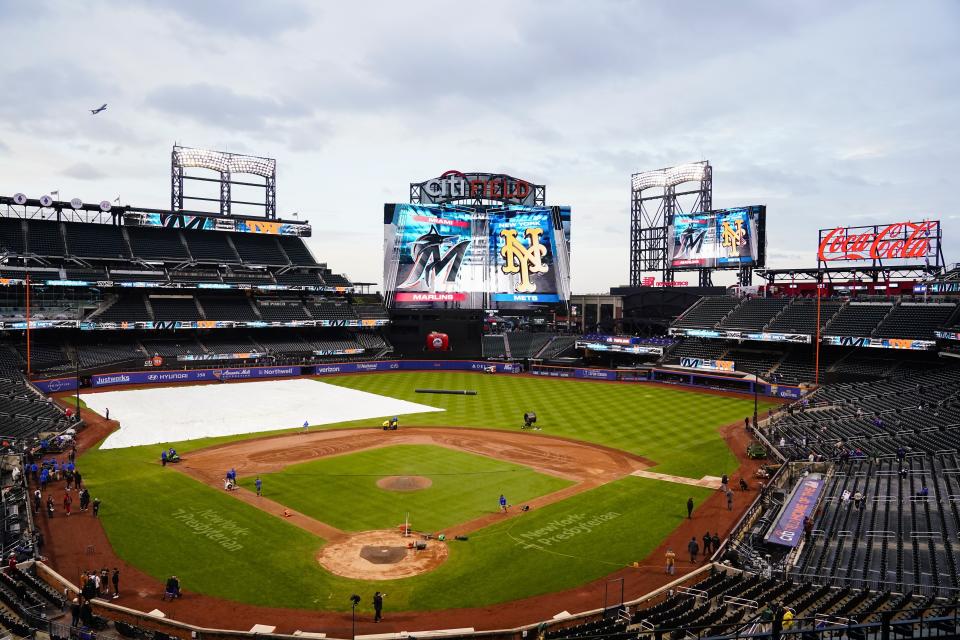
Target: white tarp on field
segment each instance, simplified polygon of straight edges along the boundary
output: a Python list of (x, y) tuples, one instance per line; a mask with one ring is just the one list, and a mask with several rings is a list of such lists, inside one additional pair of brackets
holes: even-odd
[(308, 379), (237, 383), (183, 387), (160, 387), (85, 394), (82, 398), (91, 409), (104, 416), (108, 407), (111, 419), (119, 421), (120, 429), (107, 438), (101, 448), (109, 449), (170, 442), (214, 436), (233, 435), (299, 427), (306, 421), (312, 426), (346, 421), (442, 410), (437, 408)]

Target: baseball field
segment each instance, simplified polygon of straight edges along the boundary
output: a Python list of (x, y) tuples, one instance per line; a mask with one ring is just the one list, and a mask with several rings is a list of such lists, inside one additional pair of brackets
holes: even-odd
[[(685, 520), (687, 498), (699, 505), (714, 491), (691, 482), (732, 472), (738, 464), (719, 431), (753, 413), (753, 399), (653, 385), (574, 381), (476, 373), (428, 372), (350, 375), (314, 381), (318, 391), (329, 385), (431, 407), (435, 410), (401, 415), (398, 432), (380, 430), (384, 416), (311, 427), (87, 451), (77, 462), (92, 496), (102, 500), (100, 519), (114, 553), (127, 564), (160, 581), (175, 573), (186, 591), (257, 606), (339, 611), (349, 609), (349, 594), (387, 591), (391, 610), (421, 611), (491, 605), (575, 587), (642, 560)], [(332, 545), (343, 545), (345, 555), (400, 548), (419, 537), (403, 538), (397, 528), (406, 522), (418, 533), (430, 532), (428, 561), (404, 574), (402, 560), (393, 563), (351, 558), (328, 563)], [(247, 390), (250, 405), (268, 406), (272, 399), (257, 394), (257, 383), (233, 383)], [(173, 446), (183, 457), (181, 464), (160, 466), (159, 450)], [(417, 388), (476, 390), (476, 396), (418, 394)], [(229, 468), (237, 469), (240, 489), (225, 492), (221, 478)], [(541, 431), (521, 431), (523, 412), (536, 411)], [(357, 541), (372, 530), (397, 539), (365, 546)], [(156, 408), (156, 433), (163, 434), (163, 405)], [(255, 495), (255, 478), (262, 481), (263, 497)], [(508, 501), (507, 513), (500, 512), (499, 495)], [(201, 421), (206, 409), (195, 407)], [(247, 407), (232, 407), (240, 416)]]

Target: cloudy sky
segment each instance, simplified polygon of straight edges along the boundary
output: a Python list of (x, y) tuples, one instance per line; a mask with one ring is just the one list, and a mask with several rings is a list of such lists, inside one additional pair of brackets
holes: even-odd
[[(93, 202), (120, 196), (123, 202), (142, 206), (169, 207), (169, 156), (172, 143), (269, 156), (278, 159), (278, 210), (285, 217), (297, 212), (314, 225), (314, 253), (355, 280), (381, 282), (382, 204), (407, 200), (409, 181), (429, 179), (448, 169), (505, 172), (548, 185), (548, 201), (573, 206), (573, 291), (603, 291), (628, 280), (629, 174), (707, 158), (714, 167), (714, 206), (767, 204), (771, 266), (813, 265), (818, 227), (939, 217), (944, 222), (948, 262), (960, 260), (960, 213), (956, 201), (960, 155), (960, 2), (666, 1), (418, 2), (322, 2), (214, 0), (144, 0), (71, 2), (0, 0), (0, 85), (0, 193), (37, 196), (52, 190)], [(110, 109), (94, 118), (87, 110), (105, 102)]]

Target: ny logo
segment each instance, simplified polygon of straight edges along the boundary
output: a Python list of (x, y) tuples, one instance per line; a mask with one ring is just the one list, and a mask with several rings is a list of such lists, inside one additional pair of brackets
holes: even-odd
[(540, 244), (539, 238), (544, 233), (542, 228), (528, 228), (524, 230), (524, 235), (529, 242), (529, 248), (518, 237), (517, 229), (502, 229), (500, 235), (505, 243), (499, 254), (506, 260), (501, 269), (504, 274), (520, 273), (519, 283), (515, 286), (515, 291), (521, 293), (536, 291), (536, 285), (530, 281), (530, 273), (547, 273), (549, 266), (540, 262), (547, 252), (547, 246)]
[[(413, 243), (412, 254), (414, 258), (414, 264), (410, 271), (406, 280), (397, 287), (403, 289), (416, 287), (422, 283), (427, 288), (432, 288), (434, 280), (444, 280), (448, 283), (455, 283), (466, 252), (471, 240), (463, 240), (458, 242), (441, 255), (441, 247), (450, 241), (456, 239), (456, 236), (443, 236), (434, 225), (428, 233), (421, 236)], [(446, 269), (446, 277), (441, 276)]]
[(742, 220), (737, 219), (735, 223), (736, 228), (731, 227), (729, 221), (723, 220), (721, 232), (721, 245), (725, 248), (734, 248), (746, 245), (746, 231), (743, 227)]

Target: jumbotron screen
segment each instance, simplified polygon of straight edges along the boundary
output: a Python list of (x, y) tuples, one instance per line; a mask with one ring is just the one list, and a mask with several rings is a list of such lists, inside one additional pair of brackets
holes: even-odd
[(534, 306), (567, 304), (570, 292), (570, 207), (564, 206), (417, 204), (386, 204), (384, 212), (384, 290), (388, 305), (396, 307), (483, 309), (516, 309)]
[(712, 268), (738, 268), (742, 266), (765, 267), (765, 206), (749, 206), (722, 210), (675, 215), (668, 231), (669, 258), (671, 267)]

